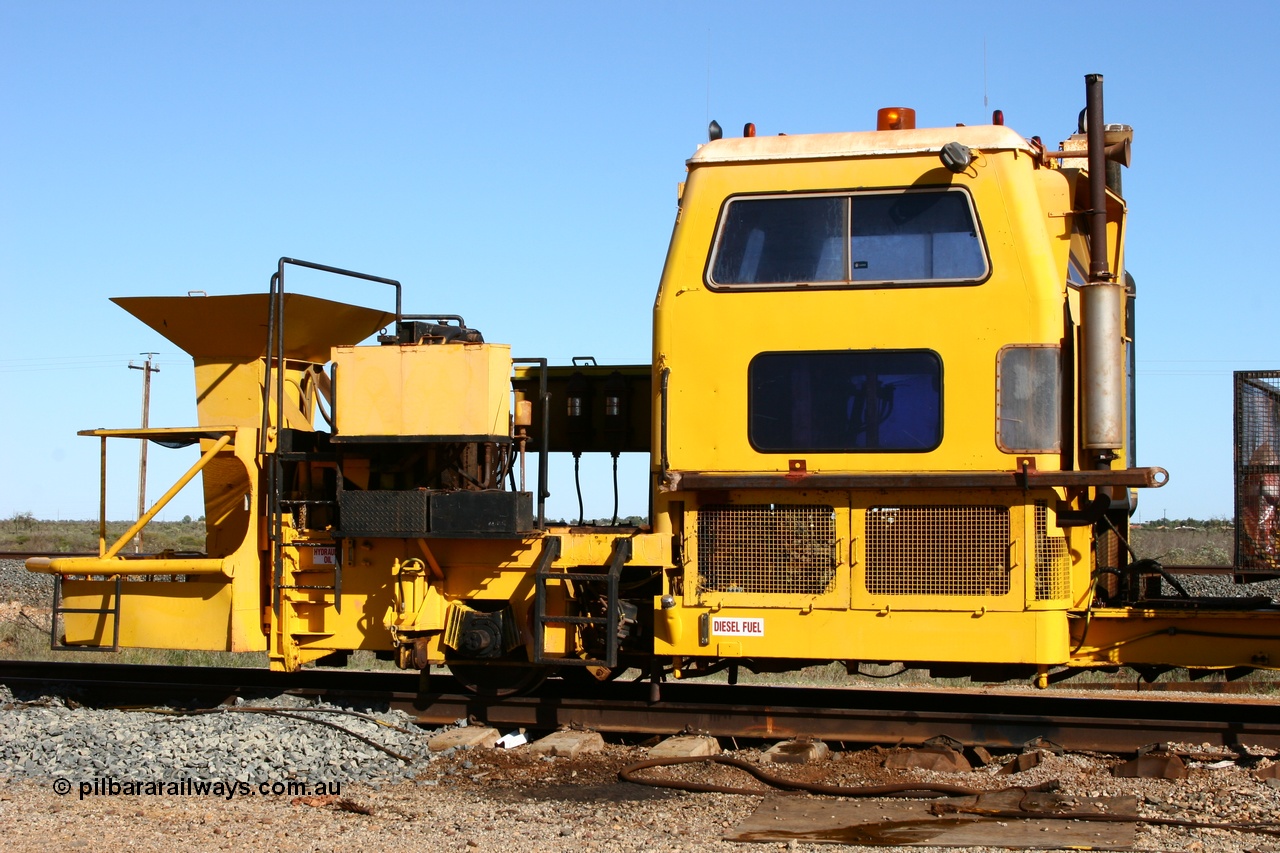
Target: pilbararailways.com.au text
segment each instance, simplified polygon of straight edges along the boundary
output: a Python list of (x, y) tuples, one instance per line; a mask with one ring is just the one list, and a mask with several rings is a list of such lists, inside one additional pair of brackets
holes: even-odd
[(139, 797), (157, 796), (178, 797), (218, 797), (229, 801), (237, 797), (262, 796), (324, 796), (341, 794), (341, 782), (333, 781), (311, 783), (304, 780), (268, 781), (257, 783), (236, 780), (220, 781), (188, 779), (165, 781), (148, 781), (110, 777), (101, 777), (76, 783), (61, 777), (53, 782), (53, 790), (60, 795), (66, 795), (77, 789), (80, 800), (89, 797), (116, 797), (120, 796)]

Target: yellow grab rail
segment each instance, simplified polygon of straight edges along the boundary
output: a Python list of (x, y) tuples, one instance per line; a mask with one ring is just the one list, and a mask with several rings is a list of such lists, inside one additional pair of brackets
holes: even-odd
[(31, 572), (50, 574), (79, 574), (139, 576), (181, 574), (186, 575), (206, 575), (219, 574), (229, 578), (233, 576), (234, 562), (228, 558), (180, 558), (140, 559), (77, 557), (57, 558), (33, 557), (26, 560), (26, 569)]
[(232, 436), (229, 432), (217, 439), (214, 444), (142, 517), (101, 556), (101, 560), (108, 560), (116, 556), (119, 552), (183, 488), (230, 442)]

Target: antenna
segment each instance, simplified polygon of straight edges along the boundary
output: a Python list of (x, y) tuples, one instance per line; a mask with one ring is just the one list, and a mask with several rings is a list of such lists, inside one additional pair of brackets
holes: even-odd
[(710, 122), (710, 104), (711, 82), (711, 29), (709, 26), (707, 30), (706, 55), (706, 119)]
[(988, 73), (987, 50), (987, 41), (984, 35), (983, 44), (983, 98), (984, 108), (989, 107), (988, 88)]

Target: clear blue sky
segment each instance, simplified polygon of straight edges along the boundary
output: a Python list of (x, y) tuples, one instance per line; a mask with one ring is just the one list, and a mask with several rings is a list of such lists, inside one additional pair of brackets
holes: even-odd
[[(1168, 467), (1172, 483), (1144, 494), (1139, 517), (1231, 515), (1231, 370), (1280, 368), (1272, 214), (1280, 177), (1270, 150), (1278, 132), (1280, 14), (1272, 4), (1109, 3), (1092, 29), (1083, 4), (970, 3), (607, 3), (43, 2), (0, 2), (0, 356), (0, 518), (28, 510), (41, 517), (90, 518), (97, 514), (97, 443), (76, 429), (138, 425), (142, 373), (126, 367), (144, 351), (159, 351), (151, 424), (182, 426), (195, 422), (190, 362), (182, 353), (109, 302), (111, 295), (262, 292), (281, 254), (403, 280), (406, 311), (456, 313), (520, 355), (644, 364), (650, 357), (651, 306), (673, 220), (676, 183), (712, 117), (734, 134), (750, 120), (765, 134), (869, 129), (879, 106), (912, 105), (921, 125), (982, 124), (999, 107), (1012, 127), (1055, 143), (1073, 130), (1087, 72), (1106, 74), (1106, 120), (1135, 126), (1134, 167), (1124, 175), (1131, 216), (1127, 261), (1139, 284), (1139, 463)], [(129, 518), (136, 505), (136, 443), (112, 444), (110, 516)], [(195, 456), (152, 447), (149, 494), (156, 497)], [(608, 459), (584, 461), (589, 516), (609, 514)], [(645, 512), (642, 462), (625, 467), (623, 514)], [(550, 511), (566, 517), (577, 513), (571, 478), (557, 477)], [(386, 294), (316, 281), (310, 291), (361, 303)], [(194, 486), (163, 517), (202, 514)]]

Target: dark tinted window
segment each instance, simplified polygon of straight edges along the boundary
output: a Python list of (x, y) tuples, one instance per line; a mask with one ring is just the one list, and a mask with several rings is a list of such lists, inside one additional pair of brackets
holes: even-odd
[(986, 272), (985, 256), (966, 197), (958, 192), (914, 192), (897, 194), (854, 195), (851, 244), (852, 280), (859, 282), (922, 281), (929, 280), (969, 280), (981, 278)]
[(845, 279), (845, 245), (847, 200), (842, 197), (781, 198), (737, 200), (730, 205), (713, 271), (713, 281), (725, 284), (820, 282), (839, 282)]
[(897, 192), (795, 197), (790, 195), (731, 199), (725, 210), (709, 274), (713, 285), (731, 287), (767, 287), (791, 284), (842, 286), (943, 281), (964, 282), (981, 280), (987, 273), (986, 254), (967, 194), (953, 190), (917, 190)]
[(848, 351), (761, 353), (749, 364), (749, 436), (752, 446), (763, 452), (818, 451), (925, 451), (937, 447), (942, 437), (941, 402), (941, 360), (935, 352), (914, 350), (910, 351)]

